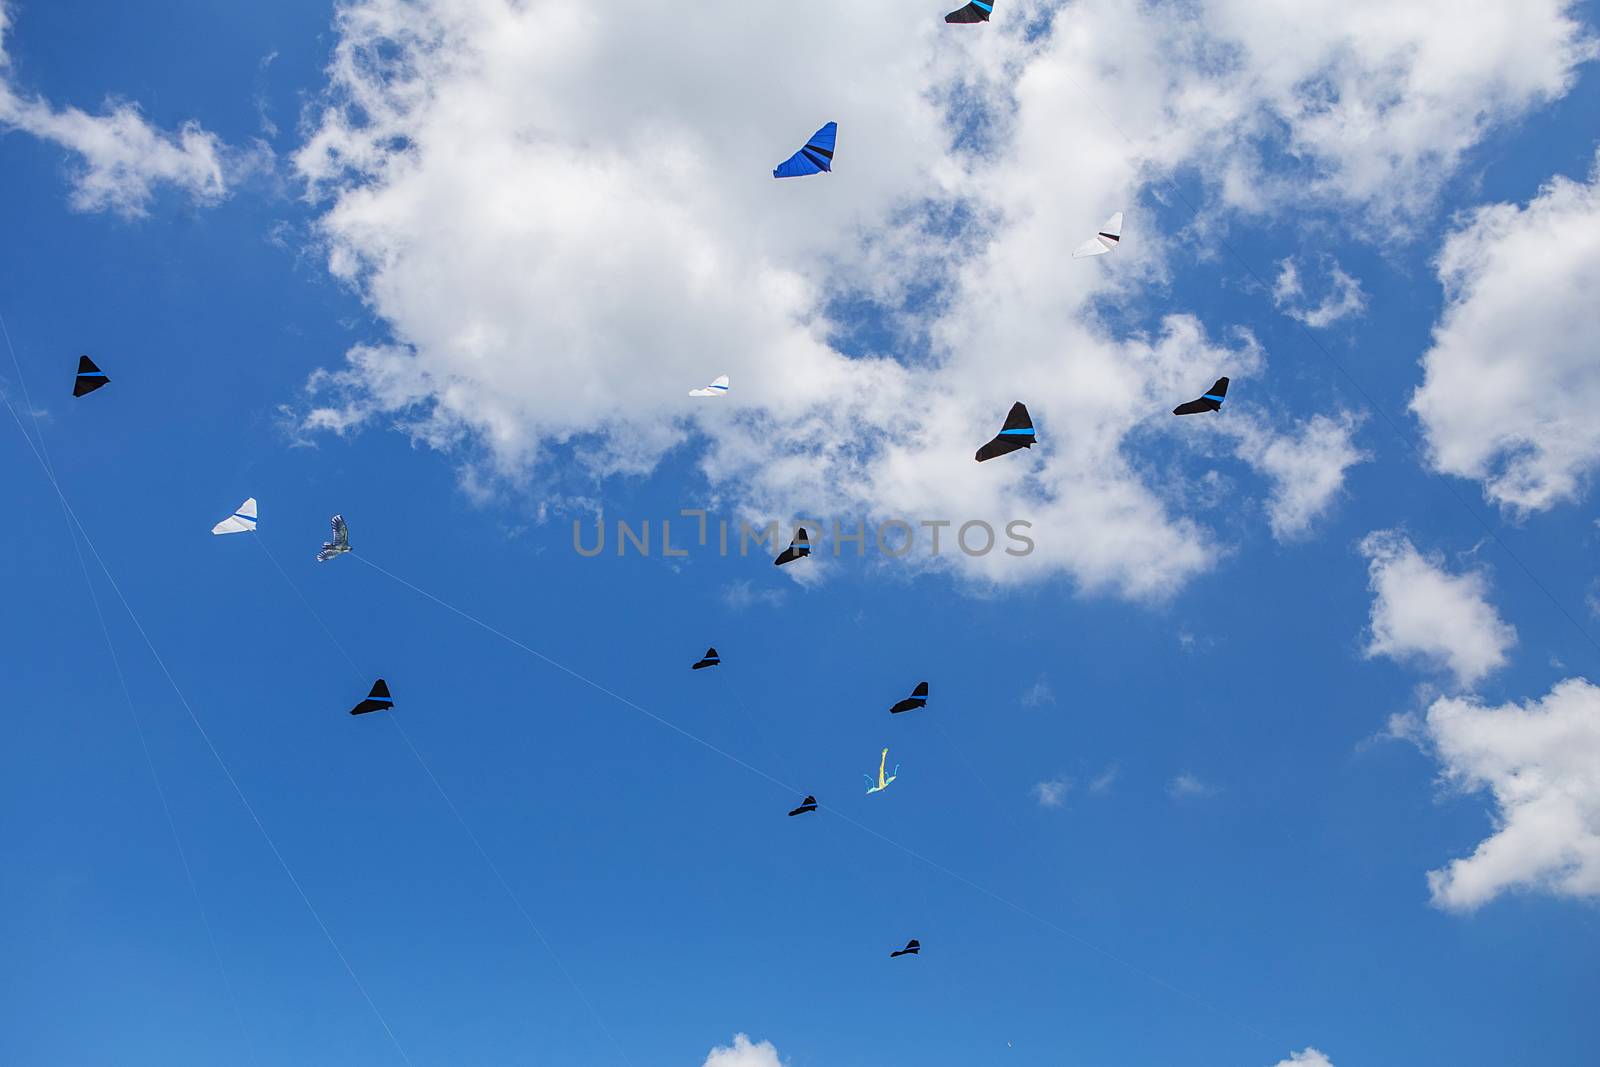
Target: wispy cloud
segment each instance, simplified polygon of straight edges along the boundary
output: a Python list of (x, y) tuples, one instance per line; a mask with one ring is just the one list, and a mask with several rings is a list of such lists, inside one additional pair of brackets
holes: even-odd
[(1021, 697), (1021, 704), (1025, 707), (1033, 708), (1055, 703), (1055, 695), (1046, 676), (1041, 674), (1030, 687), (1025, 690)]
[(1298, 268), (1293, 259), (1287, 258), (1280, 262), (1280, 272), (1274, 287), (1273, 296), (1275, 305), (1287, 315), (1313, 328), (1326, 328), (1341, 319), (1364, 312), (1367, 299), (1357, 279), (1345, 272), (1336, 261), (1328, 260), (1328, 291), (1321, 301), (1314, 305), (1307, 305), (1303, 299), (1305, 293)]
[(1104, 771), (1089, 782), (1087, 789), (1090, 793), (1101, 794), (1109, 791), (1119, 775), (1120, 769), (1119, 764), (1113, 763), (1107, 767)]
[(264, 147), (245, 153), (232, 152), (218, 137), (190, 120), (171, 133), (150, 125), (134, 102), (108, 100), (100, 114), (91, 114), (73, 106), (60, 107), (40, 96), (30, 95), (14, 86), (5, 46), (11, 19), (4, 2), (0, 0), (0, 130), (17, 129), (74, 153), (78, 161), (71, 171), (71, 207), (84, 212), (110, 211), (129, 217), (143, 216), (157, 186), (175, 186), (199, 204), (213, 204), (227, 196), (230, 176), (262, 165)]
[(1039, 805), (1046, 808), (1060, 808), (1065, 802), (1065, 798), (1071, 784), (1069, 779), (1057, 778), (1039, 782), (1033, 788), (1033, 794)]
[(786, 590), (756, 587), (750, 580), (740, 580), (724, 585), (720, 594), (725, 605), (734, 610), (742, 610), (759, 606), (779, 606), (786, 597)]
[(1167, 792), (1172, 799), (1181, 801), (1205, 799), (1216, 795), (1220, 789), (1185, 771), (1173, 778), (1168, 784)]

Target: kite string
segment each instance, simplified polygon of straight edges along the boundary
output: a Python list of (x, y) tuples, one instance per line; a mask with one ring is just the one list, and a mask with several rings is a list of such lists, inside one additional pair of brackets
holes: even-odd
[[(779, 773), (787, 773), (783, 760), (779, 754), (781, 749), (772, 745), (765, 730), (761, 725), (757, 715), (751, 711), (727, 673), (720, 674), (725, 685), (745, 716), (746, 720), (750, 722), (753, 731)], [(728, 667), (724, 664), (718, 667), (719, 672), (726, 671)]]
[[(818, 810), (831, 814), (853, 827), (894, 848), (911, 858), (983, 895), (1022, 916), (1038, 923), (1086, 949), (1167, 991), (1193, 1003), (1219, 1018), (1229, 1019), (1216, 1004), (1158, 977), (994, 891), (853, 818), (837, 808), (819, 804)], [(363, 556), (353, 552), (352, 556), (385, 576), (574, 679), (632, 709), (672, 731), (790, 793), (797, 792), (796, 788), (686, 729), (555, 660), (471, 614), (402, 578)], [(1267, 1041), (1278, 1040), (1251, 1024), (1234, 1017), (1234, 1023)]]
[[(255, 1043), (245, 1019), (195, 878), (161, 775), (153, 757), (142, 721), (135, 704), (79, 541), (62, 499), (62, 515), (116, 677), (132, 722), (187, 884), (203, 927), (228, 1000), (245, 1045), (255, 1055)], [(56, 478), (38, 416), (4, 316), (0, 313), (0, 334), (4, 337), (33, 426), (38, 446), (38, 456), (52, 482)]]
[[(1455, 500), (1517, 565), (1533, 584), (1596, 651), (1600, 653), (1600, 642), (1567, 608), (1489, 522), (1460, 493), (1444, 473), (1428, 465), (1420, 448), (1367, 390), (1350, 370), (1326, 347), (1305, 322), (1291, 317), (1297, 329), (1328, 362), (1332, 364), (1356, 391), (1368, 407), (1378, 415), (1421, 469), (1445, 488)], [(1133, 150), (1131, 154), (1137, 157), (1136, 143), (1087, 89), (1068, 71), (1064, 71), (1067, 79), (1112, 130)], [(1223, 247), (1257, 284), (1269, 292), (1272, 288), (1235, 247), (1225, 239), (1218, 237), (1215, 242)], [(1200, 212), (1171, 177), (1158, 171), (1155, 179), (1166, 185), (1190, 211), (1195, 220), (1202, 218)]]
[(241, 787), (208, 733), (100, 554), (95, 544), (68, 501), (54, 474), (27, 433), (9, 398), (0, 390), (0, 396), (49, 481), (61, 505), (80, 535), (166, 680), (245, 810), (369, 1008), (377, 1019), (402, 1060), (410, 1066), (411, 1061), (387, 1020), (368, 991)]
[[(436, 775), (431, 766), (416, 747), (397, 715), (392, 712), (384, 716), (393, 726), (490, 871), (557, 967), (578, 999), (613, 1046), (623, 1063), (631, 1067), (631, 1061), (613, 1032), (581, 988), (548, 938), (505, 877)], [(255, 539), (273, 565), (351, 668), (358, 679), (364, 684), (368, 678), (298, 585), (291, 577), (258, 533)]]

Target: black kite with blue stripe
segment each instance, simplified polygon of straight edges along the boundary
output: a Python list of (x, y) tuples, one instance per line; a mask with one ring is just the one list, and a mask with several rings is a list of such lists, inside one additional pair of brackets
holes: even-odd
[(810, 555), (811, 549), (807, 532), (805, 528), (801, 527), (797, 531), (797, 535), (788, 547), (775, 558), (774, 565), (780, 566)]
[(1204, 412), (1220, 412), (1229, 384), (1229, 377), (1220, 377), (1206, 394), (1195, 400), (1181, 404), (1173, 410), (1173, 415), (1186, 415)]
[(691, 669), (698, 670), (719, 665), (721, 661), (718, 651), (713, 647), (707, 649), (704, 657), (692, 665)]
[(944, 21), (950, 24), (970, 24), (989, 21), (992, 10), (992, 4), (981, 0), (973, 0), (965, 6), (946, 15)]
[(999, 434), (979, 449), (975, 456), (976, 461), (981, 462), (1024, 448), (1029, 448), (1037, 442), (1031, 418), (1024, 404), (1017, 402), (1012, 407)]
[(109, 379), (88, 356), (82, 355), (80, 360), (73, 390), (73, 397), (81, 397), (102, 387), (109, 383)]
[(394, 705), (392, 700), (390, 691), (385, 680), (380, 678), (375, 682), (367, 698), (350, 710), (351, 716), (366, 714), (373, 712), (392, 709)]
[(799, 151), (779, 165), (773, 172), (774, 178), (805, 176), (831, 171), (837, 136), (837, 122), (830, 121), (818, 130)]
[(815, 812), (817, 809), (817, 802), (815, 797), (811, 795), (807, 795), (799, 806), (787, 813), (791, 817), (806, 813)]
[(890, 714), (896, 714), (925, 707), (929, 693), (929, 682), (923, 681), (918, 684), (910, 697), (899, 701), (890, 708)]

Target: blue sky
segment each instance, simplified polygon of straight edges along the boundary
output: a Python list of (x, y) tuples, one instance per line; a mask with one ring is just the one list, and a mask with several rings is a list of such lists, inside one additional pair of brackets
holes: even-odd
[[(279, 4), (263, 10), (5, 3), (1, 308), (21, 371), (0, 356), (0, 382), (27, 432), (41, 432), (66, 496), (177, 685), (170, 684), (91, 557), (89, 568), (151, 760), (148, 765), (54, 491), (8, 414), (0, 766), (0, 1063), (436, 1063), (805, 1065), (966, 1064), (1588, 1063), (1600, 980), (1593, 860), (1479, 866), (1443, 888), (1428, 879), (1511, 825), (1525, 854), (1586, 855), (1600, 829), (1594, 774), (1451, 725), (1454, 707), (1485, 728), (1595, 668), (1593, 449), (1533, 401), (1533, 435), (1498, 457), (1571, 456), (1515, 491), (1447, 467), (1457, 431), (1408, 411), (1423, 368), (1492, 357), (1435, 341), (1446, 316), (1493, 308), (1503, 264), (1480, 205), (1575, 211), (1547, 183), (1590, 183), (1600, 94), (1593, 64), (1574, 60), (1559, 90), (1474, 89), (1474, 68), (1420, 110), (1485, 114), (1458, 130), (1323, 137), (1317, 118), (1259, 99), (1191, 145), (1175, 132), (1133, 163), (1109, 134), (1082, 161), (1081, 225), (1044, 239), (1075, 175), (1048, 170), (1049, 128), (1102, 120), (1051, 110), (1055, 62), (1092, 95), (1140, 73), (1070, 66), (1072, 34), (1139, 24), (1122, 5), (1026, 7), (1036, 32), (952, 43), (926, 4), (870, 17), (856, 50), (896, 40), (893, 21), (930, 22), (871, 76), (830, 66), (815, 105), (772, 87), (773, 131), (752, 145), (734, 103), (704, 119), (731, 158), (771, 161), (709, 190), (731, 222), (633, 186), (634, 153), (695, 185), (615, 85), (581, 105), (594, 145), (539, 108), (598, 70), (491, 23), (420, 27), (468, 54), (499, 38), (527, 84), (416, 63), (444, 115), (355, 113), (330, 56), (385, 5)], [(601, 505), (610, 520), (714, 515), (1033, 515), (1042, 551), (1021, 565), (819, 557), (778, 571), (764, 557), (578, 558), (570, 525)], [(435, 227), (422, 204), (486, 202), (546, 179), (507, 163), (502, 188), (460, 183), (444, 132), (465, 124), (481, 146), (519, 97), (610, 202), (560, 204), (526, 253), (539, 282), (493, 268), (495, 228)], [(105, 115), (124, 100), (163, 138), (192, 121), (213, 138), (222, 192), (136, 164), (112, 175), (123, 200), (81, 202), (89, 150), (17, 100)], [(922, 92), (841, 114), (840, 171), (799, 190), (764, 175), (868, 76), (1020, 88), (982, 117), (985, 151), (950, 149), (940, 101)], [(312, 562), (334, 511), (348, 517), (356, 553), (759, 770), (764, 779), (351, 559)], [(1525, 370), (1551, 395), (1594, 396), (1600, 373), (1545, 336), (1595, 319), (1582, 304), (1530, 313)], [(185, 699), (390, 1028), (386, 1035), (183, 709)], [(975, 469), (968, 456), (1016, 398), (1030, 402), (1041, 447)], [(731, 249), (782, 247), (818, 216), (836, 229), (750, 291)], [(1334, 262), (1360, 284), (1364, 309), (1316, 329), (1283, 313), (1323, 298)], [(1164, 415), (1231, 368), (1230, 433)], [(612, 262), (609, 231), (568, 243), (562, 217), (666, 220)], [(1520, 822), (1517, 788), (1533, 779), (1576, 801), (1576, 828)], [(1069, 250), (1118, 207), (1129, 216), (1127, 246), (1102, 261), (1068, 261)], [(1116, 394), (1051, 392), (1116, 359), (1146, 375)], [(408, 737), (560, 959), (553, 961), (406, 743)], [(343, 714), (381, 674), (395, 690), (397, 723)], [(261, 501), (258, 535), (213, 539), (207, 529), (248, 495)], [(1153, 500), (1101, 538), (1086, 498)], [(74, 402), (67, 385), (81, 351), (110, 373), (111, 387)], [(680, 393), (732, 368), (734, 392), (710, 415)], [(1429, 162), (1366, 193), (1366, 172), (1403, 157), (1391, 135)], [(715, 295), (649, 289), (670, 238), (676, 270)], [(880, 797), (860, 785), (886, 744), (903, 776)], [(600, 18), (593, 56), (651, 53)], [(1094, 413), (1176, 390), (1153, 414), (1113, 425)], [(1562, 746), (1582, 757), (1600, 708), (1582, 704)], [(1571, 19), (1594, 31), (1596, 7), (1547, 3), (1529, 21)], [(929, 709), (890, 720), (884, 709), (927, 678)], [(1199, 328), (1170, 355), (1155, 342), (1173, 313)], [(1324, 474), (1332, 484), (1296, 514), (1270, 510)], [(1289, 258), (1308, 290), (1297, 302), (1269, 291)], [(1339, 360), (1412, 443), (1403, 445), (1330, 360)], [(1447, 290), (1438, 264), (1453, 239), (1468, 272)], [(814, 31), (798, 26), (768, 60), (781, 71)], [(1304, 419), (1341, 424), (1328, 450), (1308, 446)], [(195, 879), (192, 893), (150, 769), (153, 764)], [(771, 27), (757, 19), (694, 48), (717, 49)], [(809, 791), (839, 815), (783, 817)], [(1570, 251), (1578, 276), (1597, 276), (1592, 243)], [(709, 643), (726, 659), (715, 672), (686, 669)], [(740, 1033), (773, 1047), (713, 1055)], [(296, 153), (321, 136), (346, 163)], [(1301, 73), (1354, 91), (1319, 60)], [(1286, 479), (1267, 458), (1302, 447)], [(1562, 231), (1600, 233), (1594, 210)], [(770, 350), (743, 343), (781, 321)], [(886, 958), (912, 936), (920, 958)]]

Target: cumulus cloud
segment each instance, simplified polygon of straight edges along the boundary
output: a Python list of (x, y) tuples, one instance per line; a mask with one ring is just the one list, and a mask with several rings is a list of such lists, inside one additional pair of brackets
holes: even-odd
[(1046, 808), (1058, 808), (1064, 805), (1066, 796), (1071, 783), (1065, 778), (1057, 778), (1038, 782), (1033, 788), (1033, 793), (1039, 805)]
[(1286, 314), (1313, 328), (1324, 328), (1346, 317), (1361, 313), (1365, 309), (1366, 299), (1358, 280), (1344, 271), (1337, 262), (1330, 260), (1328, 291), (1319, 303), (1312, 305), (1305, 304), (1306, 294), (1297, 265), (1291, 257), (1280, 261), (1280, 272), (1274, 286), (1273, 297), (1275, 305)]
[(4, 2), (0, 0), (0, 131), (17, 130), (57, 145), (77, 157), (70, 170), (72, 208), (84, 212), (110, 211), (126, 216), (143, 216), (157, 186), (172, 185), (202, 205), (220, 201), (228, 192), (229, 153), (224, 143), (192, 120), (171, 133), (149, 125), (134, 102), (107, 101), (101, 114), (90, 114), (76, 107), (59, 107), (41, 97), (26, 94), (15, 87), (5, 46), (10, 20)]
[(1424, 557), (1406, 536), (1396, 531), (1386, 530), (1370, 533), (1359, 546), (1368, 559), (1370, 586), (1374, 596), (1370, 619), (1371, 636), (1366, 651), (1367, 657), (1386, 656), (1402, 661), (1415, 660), (1451, 671), (1458, 686), (1469, 687), (1506, 663), (1508, 652), (1517, 640), (1515, 628), (1503, 621), (1487, 599), (1488, 579), (1482, 571), (1453, 574), (1446, 570), (1441, 559)]
[(1311, 1046), (1298, 1052), (1294, 1052), (1286, 1059), (1281, 1060), (1273, 1067), (1333, 1067), (1332, 1061), (1323, 1053)]
[(1464, 793), (1489, 792), (1495, 805), (1493, 833), (1468, 856), (1427, 874), (1433, 903), (1442, 908), (1468, 912), (1511, 890), (1537, 891), (1565, 897), (1600, 898), (1600, 688), (1579, 677), (1557, 683), (1544, 698), (1496, 707), (1483, 706), (1470, 698), (1442, 698), (1433, 702), (1426, 715), (1424, 738), (1439, 758), (1443, 780)]
[(1595, 357), (1596, 292), (1600, 292), (1600, 160), (1588, 183), (1555, 178), (1527, 205), (1497, 204), (1481, 208), (1446, 241), (1437, 263), (1448, 301), (1423, 360), (1424, 380), (1412, 397), (1435, 470), (1480, 481), (1489, 500), (1517, 511), (1537, 511), (1578, 498), (1600, 458), (1600, 363)]
[(1341, 412), (1336, 417), (1318, 415), (1299, 423), (1294, 431), (1272, 434), (1250, 419), (1230, 424), (1238, 437), (1238, 456), (1268, 477), (1272, 488), (1266, 505), (1271, 531), (1279, 541), (1290, 541), (1306, 537), (1316, 520), (1328, 512), (1337, 499), (1349, 468), (1371, 457), (1355, 445), (1352, 437), (1361, 420), (1351, 412)]
[(767, 1041), (752, 1043), (746, 1034), (736, 1034), (731, 1045), (714, 1047), (709, 1054), (701, 1067), (783, 1067), (774, 1044)]
[[(304, 425), (342, 433), (385, 422), (514, 482), (538, 468), (589, 478), (649, 471), (665, 452), (689, 443), (713, 492), (763, 514), (858, 514), (1032, 523), (1037, 548), (1027, 556), (946, 554), (939, 562), (981, 583), (1020, 583), (1064, 573), (1082, 589), (1139, 598), (1166, 597), (1219, 557), (1214, 533), (1183, 512), (1135, 455), (1138, 439), (1165, 434), (1182, 450), (1216, 431), (1169, 424), (1171, 399), (1224, 372), (1243, 380), (1267, 369), (1254, 338), (1176, 310), (1142, 332), (1111, 331), (1103, 304), (1164, 273), (1164, 244), (1138, 206), (1150, 178), (1196, 164), (1224, 202), (1257, 210), (1272, 196), (1254, 151), (1286, 139), (1315, 172), (1314, 193), (1336, 203), (1417, 203), (1483, 129), (1563, 90), (1584, 46), (1563, 2), (1536, 0), (1505, 34), (1502, 15), (1432, 1), (1433, 15), (1399, 18), (1383, 3), (1260, 6), (1233, 0), (1186, 6), (1091, 0), (1040, 15), (1043, 33), (1029, 37), (1020, 18), (983, 34), (951, 35), (935, 17), (911, 26), (895, 9), (819, 0), (802, 22), (763, 5), (681, 36), (675, 11), (636, 0), (577, 9), (552, 2), (354, 0), (341, 6), (328, 95), (294, 161), (320, 214), (330, 270), (360, 293), (391, 334), (315, 380)], [(1282, 495), (1269, 517), (1283, 537), (1303, 531), (1338, 487), (1286, 492), (1304, 467), (1344, 470), (1322, 424), (1275, 448), (1270, 427), (1251, 452)], [(769, 169), (826, 119), (842, 124), (834, 176), (774, 183)], [(971, 453), (1019, 397), (1034, 411), (1044, 446), (979, 468)], [(1116, 209), (1128, 210), (1128, 242), (1103, 264), (1062, 260), (1068, 242)], [(684, 391), (726, 371), (735, 383), (727, 404), (689, 405)], [(1109, 124), (1138, 134), (1112, 151), (1084, 155), (1080, 145), (1107, 142)], [(1449, 49), (1434, 42), (1441, 19), (1455, 29)]]

